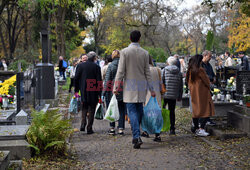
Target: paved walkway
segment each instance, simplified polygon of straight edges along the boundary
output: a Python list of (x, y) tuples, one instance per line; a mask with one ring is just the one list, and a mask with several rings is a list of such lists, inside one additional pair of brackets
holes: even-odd
[[(109, 123), (104, 120), (95, 120), (93, 128), (95, 133), (91, 135), (87, 135), (86, 132), (76, 132), (71, 139), (71, 143), (73, 144), (73, 150), (77, 155), (79, 160), (82, 165), (82, 169), (239, 169), (242, 165), (231, 163), (233, 158), (226, 155), (222, 151), (212, 147), (199, 138), (180, 130), (178, 131), (176, 136), (170, 136), (166, 133), (162, 134), (162, 142), (158, 143), (153, 141), (154, 134), (149, 138), (142, 138), (144, 143), (139, 150), (133, 149), (133, 145), (131, 143), (132, 139), (130, 127), (126, 122), (125, 136), (111, 136), (107, 134), (109, 127)], [(80, 114), (74, 116), (73, 127), (80, 129)]]

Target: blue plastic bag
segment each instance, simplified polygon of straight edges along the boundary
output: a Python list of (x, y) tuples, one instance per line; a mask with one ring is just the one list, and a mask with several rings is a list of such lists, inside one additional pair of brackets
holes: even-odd
[(72, 97), (71, 102), (70, 100), (69, 112), (72, 113), (76, 113), (74, 114), (78, 113), (78, 102), (76, 97)]
[(143, 114), (141, 126), (143, 131), (145, 131), (151, 134), (160, 133), (163, 126), (163, 119), (161, 109), (159, 106), (157, 101), (155, 97), (151, 97), (149, 101), (145, 107), (144, 108), (144, 114)]

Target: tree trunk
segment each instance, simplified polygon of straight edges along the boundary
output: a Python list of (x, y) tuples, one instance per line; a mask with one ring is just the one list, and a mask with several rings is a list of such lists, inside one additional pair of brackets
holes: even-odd
[(2, 31), (2, 27), (0, 25), (0, 35), (2, 46), (4, 53), (5, 57), (9, 56), (8, 55), (8, 54), (5, 42)]
[(59, 6), (58, 9), (56, 19), (56, 31), (57, 39), (56, 37), (57, 45), (57, 53), (58, 57), (61, 56), (65, 57), (66, 53), (65, 46), (65, 40), (64, 23), (66, 11), (66, 8)]

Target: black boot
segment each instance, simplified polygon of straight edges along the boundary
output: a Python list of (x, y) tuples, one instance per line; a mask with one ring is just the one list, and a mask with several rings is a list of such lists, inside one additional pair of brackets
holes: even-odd
[(136, 139), (135, 140), (134, 138), (132, 143), (134, 144), (134, 149), (140, 149), (140, 147), (143, 143), (140, 137)]
[(85, 131), (86, 124), (81, 124), (80, 131)]

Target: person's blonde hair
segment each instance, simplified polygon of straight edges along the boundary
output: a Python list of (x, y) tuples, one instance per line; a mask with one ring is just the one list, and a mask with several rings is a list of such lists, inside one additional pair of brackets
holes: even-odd
[(117, 58), (121, 57), (120, 56), (120, 54), (119, 50), (114, 50), (112, 53), (112, 59)]

